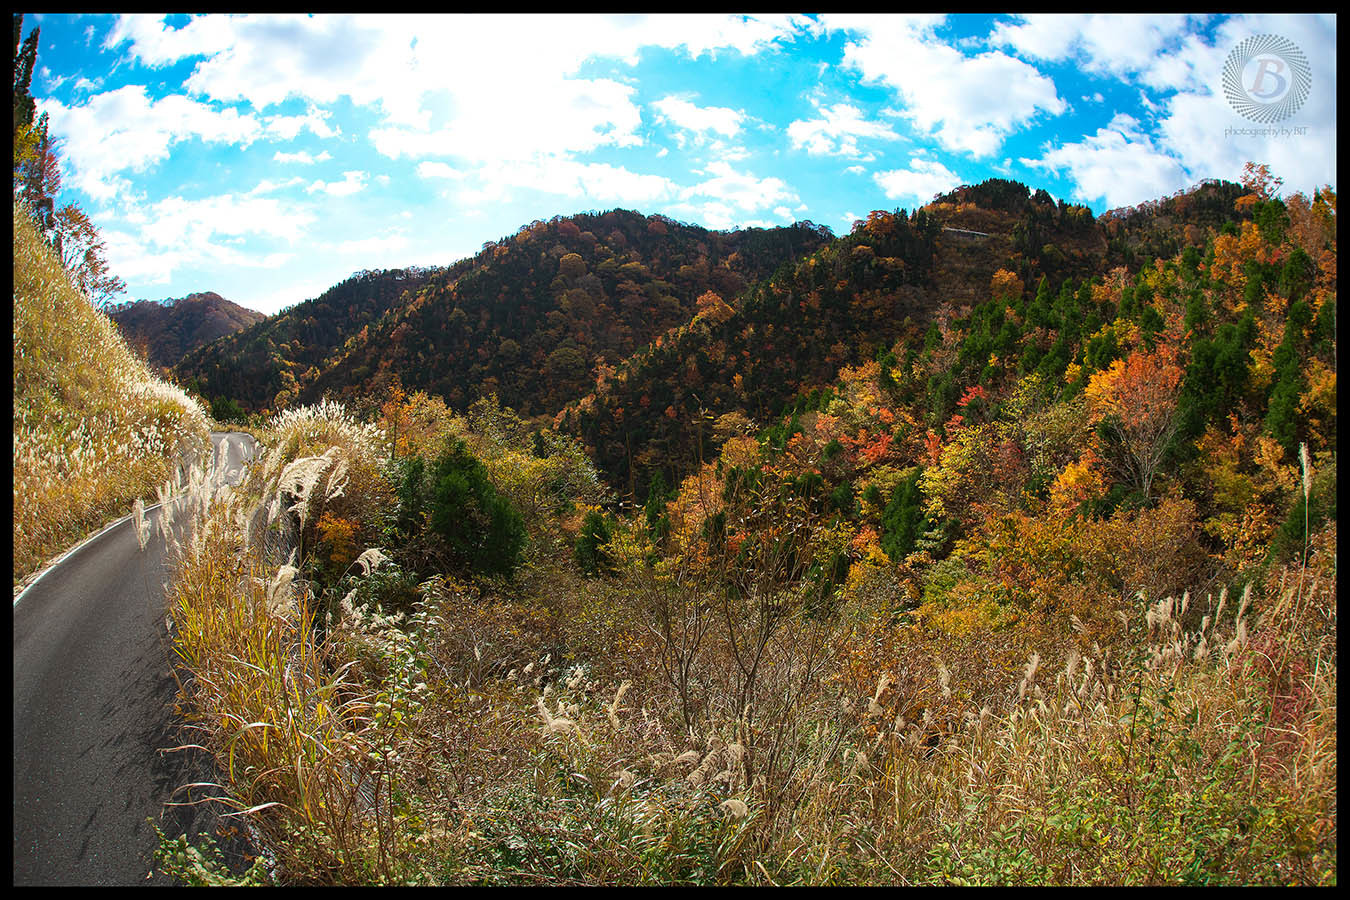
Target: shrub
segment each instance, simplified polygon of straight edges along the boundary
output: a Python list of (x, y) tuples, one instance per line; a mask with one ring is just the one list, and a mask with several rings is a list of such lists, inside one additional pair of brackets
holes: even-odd
[(508, 498), (497, 491), (481, 462), (470, 453), (465, 441), (451, 437), (437, 459), (429, 466), (419, 457), (409, 457), (394, 463), (393, 475), (399, 503), (394, 519), (398, 535), (412, 540), (406, 550), (423, 568), (430, 569), (438, 559), (464, 567), (479, 574), (512, 576), (521, 561), (528, 537), (522, 516)]
[(602, 513), (597, 510), (593, 510), (587, 513), (575, 545), (575, 558), (584, 575), (591, 577), (611, 573), (617, 568), (606, 547), (611, 538), (611, 531)]

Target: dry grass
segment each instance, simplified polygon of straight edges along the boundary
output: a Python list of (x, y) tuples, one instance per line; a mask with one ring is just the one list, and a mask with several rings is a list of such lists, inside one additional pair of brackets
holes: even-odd
[[(354, 471), (365, 446), (333, 408), (288, 418), (287, 452), (265, 458), (244, 490), (214, 499), (172, 593), (177, 649), (191, 676), (184, 702), (225, 776), (216, 790), (257, 829), (274, 863), (273, 879), (287, 883), (706, 884), (1328, 884), (1336, 880), (1335, 524), (1314, 535), (1305, 564), (1287, 567), (1239, 596), (1183, 596), (1132, 609), (1108, 647), (1101, 632), (973, 630), (959, 637), (896, 624), (864, 583), (832, 617), (805, 603), (795, 577), (766, 555), (745, 573), (675, 561), (647, 569), (641, 531), (623, 532), (612, 550), (626, 561), (618, 578), (582, 580), (563, 558), (541, 557), (514, 582), (472, 586), (439, 576), (421, 585), (413, 612), (398, 616), (360, 602), (361, 583), (322, 621), (305, 583), (284, 565), (261, 563), (240, 511), (283, 497), (317, 517), (342, 460)], [(348, 485), (342, 499), (380, 492)]]
[(47, 559), (109, 521), (126, 514), (135, 500), (151, 496), (156, 486), (172, 473), (176, 462), (209, 449), (206, 413), (181, 390), (153, 377), (145, 364), (130, 351), (112, 323), (71, 285), (61, 265), (16, 204), (14, 240), (14, 580), (32, 573)]

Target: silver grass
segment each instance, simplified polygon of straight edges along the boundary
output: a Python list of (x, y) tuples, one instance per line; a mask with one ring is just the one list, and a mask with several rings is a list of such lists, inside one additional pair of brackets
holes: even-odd
[(360, 566), (364, 575), (368, 575), (382, 563), (388, 559), (379, 548), (369, 548), (360, 554), (354, 562)]
[(615, 731), (620, 730), (620, 724), (617, 715), (620, 704), (624, 695), (631, 686), (632, 682), (627, 679), (620, 684), (613, 700), (606, 709), (607, 716), (611, 724)]
[(672, 765), (677, 766), (686, 765), (700, 761), (701, 754), (697, 750), (691, 749), (682, 753), (673, 760)]
[(324, 495), (326, 500), (332, 500), (343, 495), (347, 483), (348, 461), (344, 458), (339, 460), (326, 481)]
[(576, 724), (573, 720), (562, 717), (556, 717), (550, 713), (541, 696), (535, 703), (545, 726), (544, 730), (548, 733), (569, 733), (576, 730)]
[(1305, 501), (1305, 506), (1309, 499), (1311, 486), (1311, 466), (1306, 443), (1300, 443), (1299, 454), (1302, 476), (1302, 484)]
[(748, 815), (748, 807), (745, 802), (736, 798), (729, 798), (720, 804), (721, 808), (734, 818), (742, 818)]
[(298, 571), (293, 565), (283, 565), (278, 570), (277, 574), (268, 585), (266, 596), (269, 613), (277, 613), (283, 604), (289, 601), (289, 589)]
[(150, 525), (146, 517), (144, 502), (138, 498), (133, 505), (132, 517), (139, 546), (143, 552), (147, 547), (151, 530)]

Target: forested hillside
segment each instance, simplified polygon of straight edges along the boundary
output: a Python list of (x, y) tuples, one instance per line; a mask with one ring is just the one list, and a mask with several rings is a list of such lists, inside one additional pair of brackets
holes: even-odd
[[(1101, 312), (1075, 305), (1077, 285), (1156, 248), (1203, 244), (1208, 228), (1248, 217), (1231, 204), (1243, 190), (1236, 184), (1208, 183), (1159, 205), (1097, 223), (1085, 207), (1067, 205), (1017, 182), (995, 179), (947, 193), (914, 213), (876, 211), (843, 237), (733, 298), (703, 296), (695, 318), (617, 365), (599, 369), (593, 389), (558, 416), (558, 427), (583, 438), (612, 484), (641, 498), (657, 470), (668, 484), (711, 455), (721, 441), (776, 416), (797, 393), (819, 395), (842, 365), (856, 365), (896, 346), (909, 366), (927, 334), (941, 333), (988, 297), (994, 275), (1037, 287), (1038, 311), (1059, 296), (1058, 317), (1072, 319), (1065, 341), (1076, 338), (1076, 327), (1098, 328)], [(1011, 335), (1000, 320), (982, 363), (995, 369), (1009, 358)], [(954, 403), (964, 372), (948, 372), (934, 388), (937, 417)], [(1210, 209), (1226, 200), (1228, 213), (1216, 221)], [(1064, 354), (1066, 342), (1045, 349)], [(962, 361), (970, 366), (973, 344)], [(1182, 213), (1196, 211), (1196, 224)]]
[(844, 367), (829, 387), (799, 398), (754, 437), (729, 437), (719, 459), (685, 482), (666, 514), (663, 496), (648, 499), (651, 520), (666, 516), (713, 555), (760, 541), (754, 504), (767, 496), (798, 504), (836, 556), (818, 556), (819, 577), (834, 584), (899, 571), (897, 602), (963, 630), (983, 616), (1066, 627), (1069, 614), (1111, 630), (1116, 606), (1141, 593), (1156, 598), (1287, 559), (1300, 550), (1305, 532), (1335, 518), (1335, 194), (1276, 199), (1256, 181), (1236, 205), (1253, 218), (1211, 231), (1205, 241), (1132, 271), (1121, 266), (1089, 278), (1026, 285), (1010, 270), (995, 271), (982, 302), (885, 347), (861, 365)]
[(245, 330), (191, 352), (176, 365), (175, 374), (185, 385), (208, 399), (233, 401), (250, 410), (283, 408), (298, 397), (302, 381), (308, 385), (343, 346), (397, 304), (407, 291), (425, 284), (434, 272), (418, 268), (376, 271), (362, 270), (316, 297), (300, 303)]
[(531, 223), (512, 236), (486, 245), (476, 257), (430, 280), (397, 309), (362, 333), (313, 379), (302, 379), (301, 399), (357, 397), (396, 374), (408, 390), (425, 389), (461, 409), (477, 397), (492, 394), (526, 414), (553, 414), (594, 382), (596, 367), (614, 363), (644, 346), (665, 329), (685, 323), (695, 313), (697, 298), (710, 291), (731, 298), (784, 263), (816, 248), (831, 236), (808, 222), (785, 228), (716, 232), (622, 209)]
[(171, 368), (187, 353), (220, 338), (244, 329), (265, 319), (263, 314), (234, 303), (213, 292), (203, 292), (176, 299), (163, 301), (137, 301), (110, 307), (108, 314), (130, 346), (142, 354), (153, 367)]
[(176, 370), (186, 384), (212, 400), (234, 401), (247, 411), (273, 410), (327, 396), (349, 400), (379, 396), (398, 380), (409, 389), (428, 389), (461, 408), (477, 397), (494, 393), (525, 412), (553, 414), (593, 381), (595, 366), (621, 358), (692, 315), (697, 297), (711, 289), (732, 296), (779, 265), (821, 245), (830, 233), (807, 222), (787, 228), (718, 232), (622, 210), (536, 222), (445, 269), (360, 272), (315, 299), (303, 302), (249, 330), (188, 355)]

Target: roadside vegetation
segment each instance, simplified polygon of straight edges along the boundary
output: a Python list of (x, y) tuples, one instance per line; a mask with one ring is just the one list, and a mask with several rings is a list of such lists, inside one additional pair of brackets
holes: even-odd
[[(898, 619), (893, 588), (874, 571), (827, 590), (807, 548), (821, 537), (807, 505), (758, 495), (767, 540), (745, 553), (691, 517), (612, 519), (589, 578), (574, 548), (596, 534), (593, 477), (563, 445), (541, 457), (507, 411), (482, 408), (507, 431), (491, 436), (416, 394), (419, 428), (392, 463), (387, 435), (356, 424), (337, 406), (300, 409), (276, 421), (246, 487), (214, 498), (170, 594), (176, 651), (188, 672), (183, 705), (223, 776), (206, 794), (222, 798), (251, 825), (262, 854), (248, 873), (227, 872), (211, 850), (165, 841), (160, 865), (189, 882), (334, 884), (1333, 884), (1336, 876), (1336, 575), (1334, 523), (1310, 535), (1305, 551), (1238, 589), (1129, 599), (1110, 630), (1070, 617), (1055, 639), (1005, 626), (947, 628)], [(432, 526), (438, 502), (471, 517), (474, 492), (444, 490), (415, 523), (406, 476), (418, 445), (482, 459), (511, 505), (541, 499), (513, 574), (477, 568)]]
[(179, 388), (155, 377), (145, 362), (131, 350), (102, 310), (126, 285), (109, 269), (101, 234), (77, 203), (63, 201), (59, 142), (49, 133), (47, 113), (39, 114), (30, 87), (36, 65), (40, 28), (23, 35), (23, 15), (14, 14), (13, 161), (13, 473), (14, 537), (13, 576), (16, 586), (54, 556), (97, 529), (129, 512), (135, 502), (150, 499), (164, 482), (179, 477), (210, 450), (208, 420), (202, 407)]

